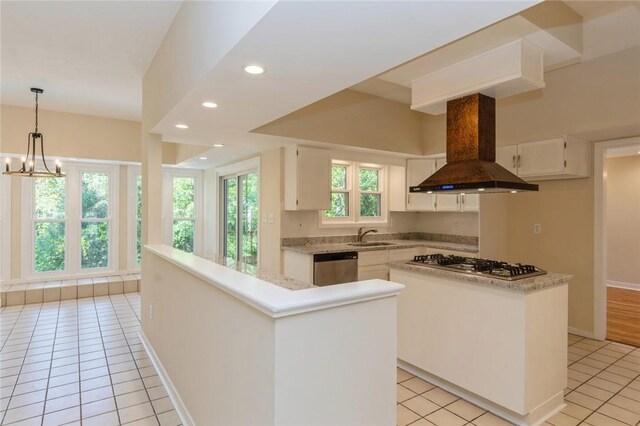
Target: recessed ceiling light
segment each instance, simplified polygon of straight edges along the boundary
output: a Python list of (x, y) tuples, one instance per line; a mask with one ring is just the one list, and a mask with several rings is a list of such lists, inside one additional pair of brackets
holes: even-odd
[(206, 101), (202, 103), (202, 106), (208, 108), (216, 108), (218, 107), (217, 103), (209, 101)]
[(248, 65), (244, 67), (245, 72), (246, 72), (250, 74), (257, 75), (261, 74), (265, 72), (265, 70), (263, 67), (256, 65)]
[(220, 148), (224, 146), (223, 144), (214, 144), (213, 147), (218, 148)]
[(199, 157), (200, 160), (207, 160), (207, 157), (206, 157), (202, 156), (204, 157)]
[(184, 124), (176, 124), (175, 127), (181, 129), (187, 129), (188, 127), (188, 125)]

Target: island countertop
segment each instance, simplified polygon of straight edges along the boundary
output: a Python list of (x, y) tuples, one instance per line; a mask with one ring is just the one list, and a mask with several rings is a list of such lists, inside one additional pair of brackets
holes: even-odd
[(512, 281), (489, 277), (471, 273), (451, 271), (430, 267), (427, 265), (416, 265), (408, 263), (405, 261), (396, 261), (388, 263), (390, 268), (421, 274), (428, 276), (435, 276), (452, 279), (485, 286), (497, 287), (524, 293), (568, 283), (572, 276), (570, 275), (547, 272), (546, 274), (533, 277), (520, 279)]

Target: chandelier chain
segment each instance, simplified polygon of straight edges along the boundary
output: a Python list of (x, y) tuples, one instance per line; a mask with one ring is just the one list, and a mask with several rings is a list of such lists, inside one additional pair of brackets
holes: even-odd
[(37, 135), (38, 131), (38, 94), (36, 91), (35, 96), (35, 132)]

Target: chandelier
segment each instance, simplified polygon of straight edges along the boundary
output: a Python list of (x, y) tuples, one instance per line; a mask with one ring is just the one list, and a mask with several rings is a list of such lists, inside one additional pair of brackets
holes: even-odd
[[(28, 140), (26, 157), (22, 157), (21, 162), (21, 168), (14, 171), (10, 171), (11, 159), (7, 157), (5, 170), (4, 174), (13, 176), (28, 177), (49, 177), (53, 178), (62, 177), (66, 176), (61, 171), (61, 165), (59, 161), (56, 161), (55, 173), (49, 169), (44, 156), (44, 139), (43, 134), (38, 131), (38, 95), (44, 92), (38, 88), (30, 88), (31, 92), (35, 93), (35, 128), (34, 132), (30, 132), (28, 136)], [(44, 170), (36, 170), (36, 150), (39, 141), (40, 151)]]

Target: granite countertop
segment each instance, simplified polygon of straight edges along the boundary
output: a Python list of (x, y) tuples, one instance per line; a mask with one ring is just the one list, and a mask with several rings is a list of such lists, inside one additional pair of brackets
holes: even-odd
[(381, 241), (385, 243), (391, 243), (391, 245), (386, 245), (363, 247), (354, 246), (347, 243), (339, 243), (317, 244), (282, 246), (282, 249), (311, 255), (313, 254), (334, 253), (349, 251), (354, 251), (358, 252), (401, 249), (420, 247), (424, 247), (472, 253), (478, 253), (478, 246), (458, 243), (436, 241), (420, 240), (393, 239)]
[(297, 290), (313, 288), (317, 288), (317, 286), (289, 278), (288, 278), (281, 274), (277, 274), (261, 270), (257, 266), (242, 262), (233, 260), (233, 259), (221, 256), (205, 257), (205, 258), (215, 263), (259, 279), (289, 290)]
[(528, 292), (544, 288), (568, 283), (573, 276), (564, 274), (552, 273), (547, 273), (543, 275), (511, 281), (487, 277), (469, 273), (464, 273), (444, 270), (427, 266), (416, 265), (410, 264), (405, 261), (389, 262), (389, 267), (392, 268), (416, 273), (426, 275), (436, 276), (444, 278), (450, 278), (461, 281), (487, 286), (507, 289), (522, 292)]

